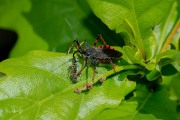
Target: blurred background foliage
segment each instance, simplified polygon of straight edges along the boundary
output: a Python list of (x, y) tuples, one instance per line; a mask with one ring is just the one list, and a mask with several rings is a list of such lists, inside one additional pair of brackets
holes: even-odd
[(124, 43), (120, 36), (115, 34), (116, 33), (112, 31), (95, 16), (90, 9), (86, 1), (78, 0), (67, 1), (61, 0), (17, 0), (19, 1), (11, 0), (0, 0), (0, 42), (1, 60), (5, 59), (9, 57), (14, 57), (21, 56), (32, 50), (44, 50), (62, 52), (66, 52), (73, 40), (77, 37), (81, 41), (87, 39), (92, 44), (94, 40), (98, 33), (101, 33), (106, 40), (108, 44), (114, 45), (118, 45), (122, 46)]

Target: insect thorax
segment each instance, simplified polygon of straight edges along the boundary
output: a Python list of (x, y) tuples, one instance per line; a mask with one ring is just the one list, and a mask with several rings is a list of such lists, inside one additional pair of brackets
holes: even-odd
[(86, 50), (86, 55), (84, 56), (88, 57), (89, 60), (91, 65), (93, 66), (97, 66), (98, 64), (104, 60), (108, 60), (110, 58), (105, 54), (103, 53), (103, 49), (100, 48), (90, 47), (87, 49)]

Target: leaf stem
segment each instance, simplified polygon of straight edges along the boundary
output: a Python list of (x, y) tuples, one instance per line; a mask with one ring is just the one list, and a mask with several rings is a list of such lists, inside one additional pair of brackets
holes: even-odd
[(178, 29), (180, 28), (180, 19), (179, 19), (176, 24), (175, 26), (169, 35), (161, 50), (161, 53), (166, 51), (168, 47), (168, 46), (171, 42)]
[(87, 84), (88, 83), (85, 84), (86, 81), (81, 82), (80, 84), (82, 85), (83, 83), (83, 87), (79, 88), (78, 88), (74, 91), (78, 93), (85, 91), (89, 90), (88, 89), (88, 86), (91, 85), (91, 87), (97, 83), (99, 82), (103, 82), (106, 78), (114, 74), (115, 73), (121, 72), (121, 71), (125, 70), (134, 69), (142, 69), (142, 67), (138, 65), (127, 65), (123, 66), (117, 66), (116, 65), (115, 70), (117, 72), (114, 72), (114, 69), (111, 70), (106, 72), (106, 73), (103, 74), (95, 78), (94, 81), (92, 81)]

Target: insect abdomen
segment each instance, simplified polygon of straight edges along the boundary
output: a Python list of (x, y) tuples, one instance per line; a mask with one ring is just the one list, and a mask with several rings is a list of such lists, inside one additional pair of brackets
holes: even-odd
[(116, 50), (111, 46), (107, 45), (101, 45), (103, 46), (98, 46), (98, 49), (102, 49), (102, 53), (105, 55), (101, 55), (101, 57), (99, 58), (106, 59), (110, 59), (114, 60), (115, 59), (119, 59), (122, 55), (122, 53)]

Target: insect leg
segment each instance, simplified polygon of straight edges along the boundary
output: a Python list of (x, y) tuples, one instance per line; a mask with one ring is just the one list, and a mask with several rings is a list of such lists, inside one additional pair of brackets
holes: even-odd
[(88, 44), (88, 40), (84, 40), (85, 44), (85, 48), (87, 49), (89, 45)]
[(81, 42), (80, 45), (81, 46), (84, 44), (85, 40)]
[(94, 67), (94, 69), (92, 79), (92, 80), (94, 84), (94, 79), (96, 71), (96, 67)]
[(104, 45), (108, 45), (107, 44), (101, 34), (98, 34), (95, 40), (94, 41), (94, 45), (95, 47), (99, 39), (103, 42)]
[(115, 73), (116, 73), (114, 64), (113, 63), (111, 59), (110, 58), (110, 63), (112, 67), (113, 68)]
[(75, 39), (70, 46), (67, 53), (68, 55), (70, 52), (70, 51), (72, 48), (75, 42), (77, 45), (78, 49), (82, 49), (80, 43), (79, 45), (79, 41), (76, 39)]
[(84, 65), (79, 71), (76, 75), (77, 76), (79, 76), (84, 69), (87, 65), (87, 62), (88, 58), (85, 58)]

